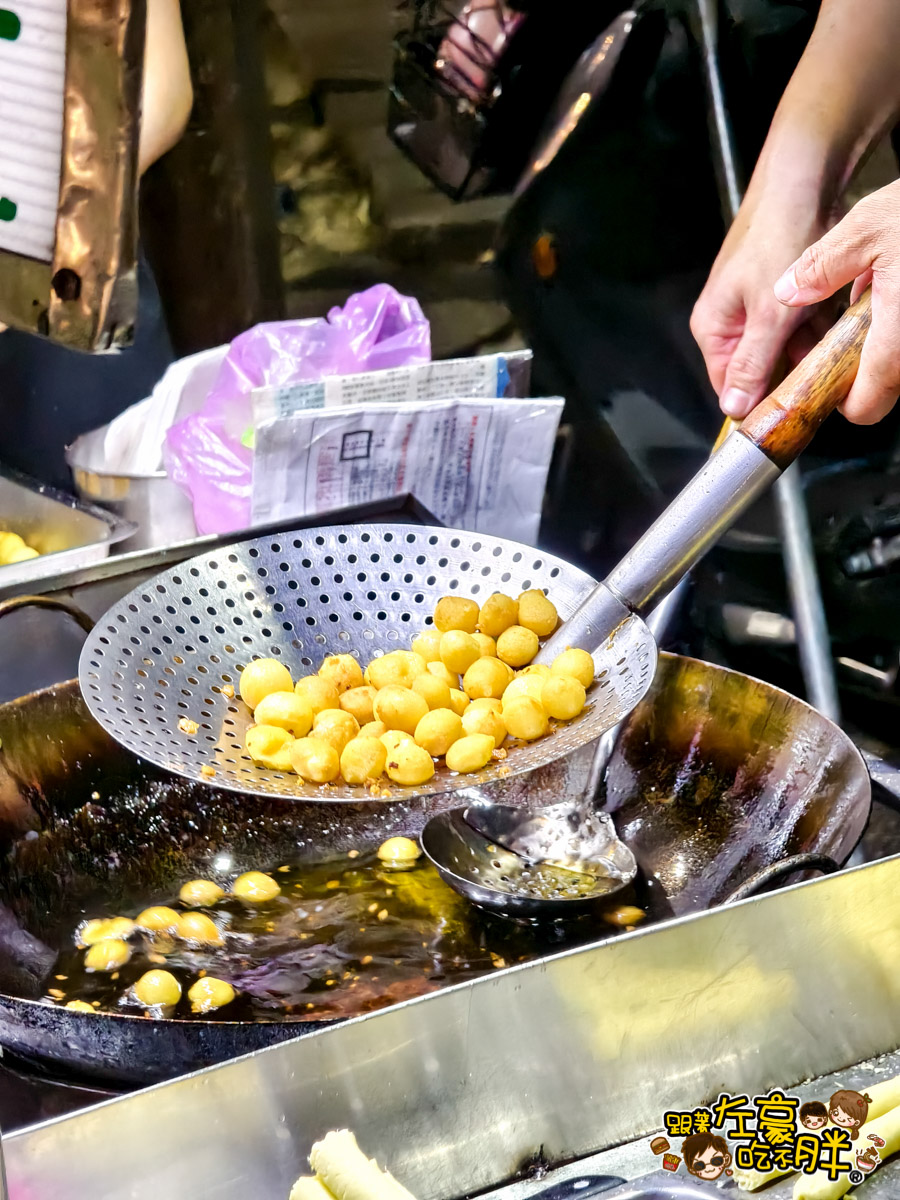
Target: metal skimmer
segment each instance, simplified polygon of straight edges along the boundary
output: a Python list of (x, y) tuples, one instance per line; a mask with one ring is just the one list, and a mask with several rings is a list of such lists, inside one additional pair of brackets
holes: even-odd
[[(80, 685), (92, 714), (116, 740), (145, 760), (177, 774), (236, 792), (329, 802), (370, 801), (367, 790), (340, 784), (323, 786), (255, 766), (242, 749), (251, 714), (236, 695), (242, 666), (258, 656), (282, 658), (295, 678), (316, 671), (327, 654), (351, 653), (363, 662), (408, 645), (430, 622), (435, 603), (442, 595), (457, 594), (481, 601), (496, 590), (515, 595), (534, 586), (545, 589), (566, 619), (594, 589), (594, 581), (579, 569), (533, 548), (481, 534), (402, 524), (320, 528), (256, 539), (196, 557), (136, 589), (107, 612), (86, 642), (80, 661)], [(599, 670), (583, 715), (535, 743), (510, 747), (506, 758), (475, 775), (457, 776), (441, 766), (428, 786), (409, 789), (384, 782), (392, 800), (488, 784), (543, 765), (600, 736), (630, 713), (650, 685), (656, 666), (656, 644), (640, 617), (627, 617), (594, 655)], [(179, 730), (181, 717), (197, 723), (196, 734)]]

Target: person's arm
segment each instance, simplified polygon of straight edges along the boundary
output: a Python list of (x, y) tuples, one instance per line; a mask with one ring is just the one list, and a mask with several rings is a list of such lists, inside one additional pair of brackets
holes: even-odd
[(764, 396), (776, 364), (786, 347), (791, 361), (801, 358), (817, 335), (814, 313), (777, 302), (772, 286), (806, 248), (812, 245), (836, 222), (846, 187), (870, 148), (897, 119), (900, 107), (900, 5), (894, 0), (823, 0), (815, 31), (781, 101), (737, 218), (728, 234), (692, 316), (691, 327), (703, 353), (723, 411), (740, 419)]
[(147, 0), (147, 18), (143, 81), (143, 98), (138, 170), (142, 174), (180, 139), (188, 120), (193, 103), (193, 94), (179, 0)]

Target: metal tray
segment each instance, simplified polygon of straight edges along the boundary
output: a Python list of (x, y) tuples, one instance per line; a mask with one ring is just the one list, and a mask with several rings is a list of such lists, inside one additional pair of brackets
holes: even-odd
[(134, 532), (136, 526), (105, 511), (4, 469), (0, 474), (0, 529), (17, 533), (40, 554), (38, 558), (0, 567), (0, 587), (5, 589), (49, 579), (61, 573), (89, 566), (107, 558), (112, 545), (125, 539)]

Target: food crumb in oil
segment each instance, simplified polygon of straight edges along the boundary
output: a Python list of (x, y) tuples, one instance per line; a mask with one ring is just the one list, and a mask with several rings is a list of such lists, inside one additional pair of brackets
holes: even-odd
[(291, 868), (287, 865), (282, 865), (276, 868), (278, 872), (288, 872)]
[(207, 778), (211, 778), (215, 776), (215, 770), (212, 766), (208, 764), (204, 764), (201, 768), (201, 775)]
[(325, 883), (326, 889), (333, 890), (338, 888), (342, 885), (340, 880), (331, 880)]
[(379, 921), (383, 921), (387, 919), (388, 915), (388, 909), (381, 909), (377, 914), (377, 918)]
[(68, 976), (64, 974), (58, 974), (53, 977), (58, 980), (65, 980), (69, 977)]
[(235, 694), (233, 685), (229, 684), (225, 684), (221, 689), (223, 695), (229, 698), (233, 698)]
[(378, 910), (378, 906), (377, 902), (370, 904), (367, 908), (367, 912), (372, 913), (376, 913)]
[(62, 990), (53, 988), (48, 989), (48, 994), (54, 998), (59, 999), (63, 998), (65, 993)]
[(196, 722), (186, 717), (181, 717), (177, 724), (179, 731), (186, 735), (191, 736), (197, 733), (199, 726)]
[(348, 851), (348, 857), (352, 859), (359, 857), (360, 851), (355, 849), (351, 849), (353, 850)]

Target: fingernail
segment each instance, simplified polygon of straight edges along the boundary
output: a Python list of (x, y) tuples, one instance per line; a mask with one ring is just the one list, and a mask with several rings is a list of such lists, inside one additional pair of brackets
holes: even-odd
[(774, 293), (777, 299), (782, 303), (789, 304), (795, 302), (799, 295), (799, 291), (793, 266), (781, 276), (774, 285)]
[(735, 419), (742, 419), (751, 409), (751, 398), (749, 394), (738, 388), (729, 388), (722, 396), (720, 402), (721, 409), (729, 416)]

